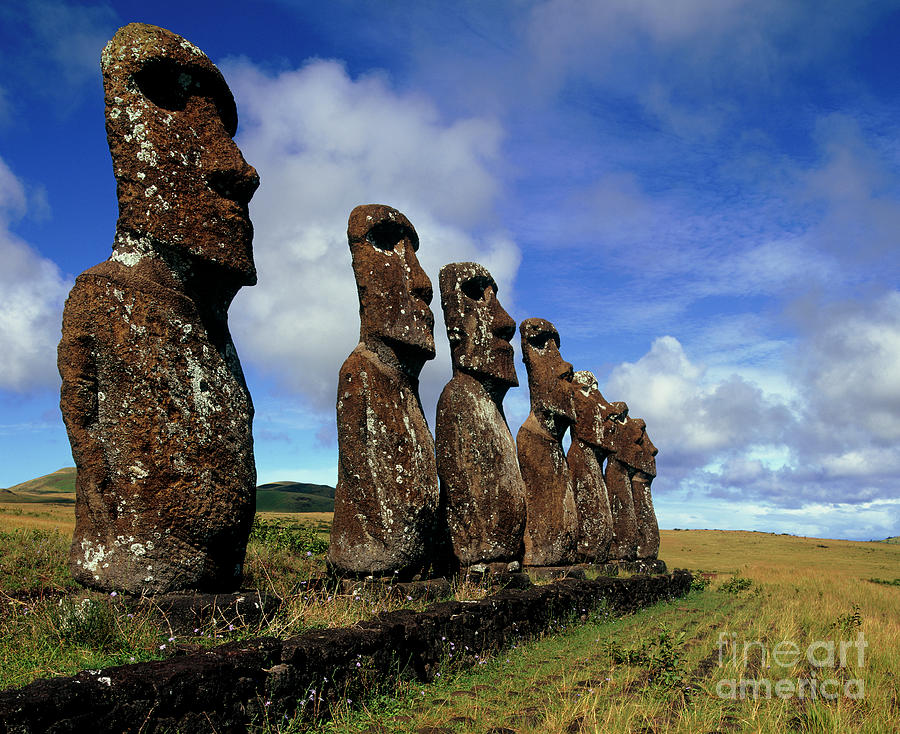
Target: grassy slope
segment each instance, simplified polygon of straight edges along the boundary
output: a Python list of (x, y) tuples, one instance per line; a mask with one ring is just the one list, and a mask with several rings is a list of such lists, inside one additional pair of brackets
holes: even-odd
[(72, 467), (65, 467), (50, 474), (27, 481), (8, 488), (11, 491), (17, 494), (28, 494), (32, 495), (49, 494), (66, 494), (75, 492), (75, 485), (76, 469)]
[[(673, 567), (686, 567), (712, 575), (711, 587), (670, 604), (661, 604), (627, 618), (592, 621), (503, 654), (456, 675), (450, 668), (431, 687), (409, 683), (370, 704), (367, 711), (346, 710), (321, 731), (407, 732), (412, 731), (472, 732), (501, 731), (548, 734), (603, 731), (611, 734), (681, 732), (881, 732), (895, 731), (900, 711), (896, 682), (900, 673), (900, 588), (868, 582), (869, 577), (896, 577), (900, 568), (900, 547), (893, 544), (810, 539), (751, 532), (701, 531), (663, 531), (662, 557)], [(864, 680), (865, 698), (773, 697), (723, 699), (717, 694), (717, 683), (734, 679), (807, 680), (815, 675), (820, 680)], [(794, 642), (804, 654), (812, 642), (854, 641), (860, 631), (868, 642), (862, 667), (857, 665), (856, 647), (850, 648), (847, 668), (813, 667), (802, 654), (797, 664), (780, 666), (770, 656), (778, 642)], [(748, 589), (736, 594), (722, 590), (734, 573), (751, 581)], [(745, 658), (743, 644), (760, 641), (770, 652), (767, 669), (760, 659), (757, 644)], [(719, 637), (737, 642), (725, 648), (719, 663)], [(660, 635), (676, 642), (683, 633), (680, 644), (659, 645)], [(661, 672), (660, 662), (669, 665), (668, 673)], [(646, 659), (656, 657), (656, 670)]]
[[(282, 481), (262, 485), (257, 488), (257, 511), (262, 512), (295, 513), (318, 512), (332, 512), (334, 507), (334, 488), (329, 486), (288, 481)], [(47, 475), (30, 480), (6, 489), (0, 489), (0, 503), (5, 504), (26, 505), (41, 504), (74, 505), (75, 480), (76, 472), (75, 467), (67, 467)]]

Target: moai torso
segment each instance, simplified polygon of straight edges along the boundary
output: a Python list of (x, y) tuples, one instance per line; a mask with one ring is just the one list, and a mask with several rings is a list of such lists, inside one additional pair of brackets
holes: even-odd
[(519, 469), (515, 445), (502, 410), (502, 400), (509, 388), (518, 385), (510, 340), (515, 332), (515, 324), (497, 300), (495, 282), (488, 271), (477, 263), (454, 263), (441, 268), (440, 283), (442, 302), (453, 362), (453, 376), (442, 392), (437, 406), (436, 435), (437, 465), (455, 564), (464, 567), (480, 563), (507, 563), (521, 559), (525, 518), (525, 488)]
[(360, 301), (361, 341), (342, 366), (339, 377), (337, 407), (339, 463), (329, 561), (334, 570), (341, 574), (409, 577), (426, 571), (433, 562), (439, 495), (433, 440), (418, 397), (418, 376), (425, 361), (434, 358), (433, 317), (429, 307), (432, 296), (431, 284), (417, 260), (418, 238), (407, 218), (395, 209), (381, 205), (368, 205), (355, 208), (350, 216), (348, 235)]
[(646, 426), (644, 420), (628, 418), (624, 427), (625, 438), (620, 451), (620, 459), (628, 469), (635, 515), (637, 543), (635, 552), (638, 559), (655, 559), (658, 555), (660, 540), (659, 530), (651, 495), (650, 486), (656, 475), (656, 464), (655, 457), (658, 451), (646, 434)]
[(528, 374), (531, 405), (531, 412), (519, 430), (516, 441), (520, 469), (526, 488), (526, 524), (524, 540), (524, 564), (534, 566), (551, 566), (571, 564), (575, 561), (577, 534), (577, 516), (571, 476), (562, 445), (562, 436), (575, 419), (571, 381), (573, 368), (559, 356), (559, 334), (551, 323), (542, 319), (526, 319), (520, 326), (523, 356)]
[(613, 446), (613, 434), (620, 404), (612, 405), (605, 400), (599, 390), (594, 375), (587, 371), (578, 371), (573, 375), (576, 421), (572, 427), (572, 440), (567, 456), (567, 461), (572, 475), (574, 495), (578, 518), (578, 559), (587, 562), (602, 562), (607, 560), (613, 536), (613, 522), (607, 490), (603, 476), (603, 463)]
[(199, 49), (175, 34), (153, 26), (133, 24), (120, 29), (103, 52), (102, 65), (106, 95), (107, 130), (117, 182), (120, 213), (112, 258), (80, 275), (66, 303), (58, 360), (62, 379), (61, 406), (76, 464), (76, 524), (70, 558), (72, 577), (91, 587), (135, 593), (159, 593), (181, 589), (232, 590), (239, 585), (247, 540), (255, 509), (255, 469), (251, 428), (253, 407), (227, 326), (227, 308), (240, 286), (255, 284), (248, 203), (259, 182), (254, 170), (246, 164), (232, 139), (237, 122), (233, 99), (220, 73)]

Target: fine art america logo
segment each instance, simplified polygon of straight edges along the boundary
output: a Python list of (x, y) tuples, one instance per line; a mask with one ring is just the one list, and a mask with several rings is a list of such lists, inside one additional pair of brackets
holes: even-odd
[(811, 643), (804, 649), (794, 641), (784, 640), (771, 647), (762, 641), (749, 641), (739, 642), (736, 633), (722, 632), (718, 639), (718, 658), (720, 667), (733, 666), (735, 670), (762, 670), (771, 668), (773, 663), (784, 670), (798, 665), (805, 666), (803, 675), (795, 678), (741, 677), (720, 680), (716, 687), (717, 696), (724, 699), (792, 698), (833, 700), (842, 697), (850, 699), (864, 699), (864, 681), (858, 677), (847, 677), (847, 673), (854, 673), (864, 666), (867, 643), (862, 632), (858, 632), (855, 640), (818, 640)]

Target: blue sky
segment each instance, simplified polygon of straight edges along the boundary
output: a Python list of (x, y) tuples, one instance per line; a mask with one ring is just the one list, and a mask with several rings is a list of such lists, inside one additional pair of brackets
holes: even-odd
[[(246, 3), (29, 2), (0, 9), (0, 488), (73, 463), (59, 413), (55, 354), (62, 304), (76, 274), (109, 257), (116, 216), (115, 188), (104, 133), (99, 51), (118, 26), (138, 20), (167, 27), (201, 47), (222, 70), (235, 95), (240, 119), (237, 141), (263, 181), (251, 204), (260, 284), (240, 292), (230, 311), (231, 327), (256, 405), (255, 437), (259, 480), (336, 481), (334, 398), (338, 368), (358, 337), (357, 301), (345, 236), (347, 214), (357, 203), (388, 203), (407, 213), (421, 236), (420, 260), (436, 286), (438, 268), (449, 261), (476, 260), (488, 267), (500, 284), (500, 300), (517, 321), (533, 316), (551, 319), (561, 332), (563, 355), (578, 369), (593, 369), (608, 400), (626, 400), (660, 449), (654, 498), (661, 527), (736, 528), (862, 539), (900, 535), (900, 269), (897, 256), (900, 221), (900, 2), (758, 0), (640, 0), (508, 2), (254, 2)], [(435, 401), (450, 374), (449, 352), (436, 299), (438, 356), (422, 373), (422, 399), (432, 427)], [(524, 367), (518, 362), (521, 387), (510, 392), (504, 405), (514, 434), (529, 409)]]

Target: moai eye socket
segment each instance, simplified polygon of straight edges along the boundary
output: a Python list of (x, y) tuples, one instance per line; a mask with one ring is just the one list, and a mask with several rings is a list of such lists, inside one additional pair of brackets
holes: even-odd
[(150, 101), (157, 106), (170, 111), (179, 111), (184, 109), (193, 83), (192, 77), (176, 64), (159, 61), (150, 61), (139, 71), (134, 74), (133, 78), (142, 94)]
[(398, 242), (407, 237), (412, 240), (414, 250), (418, 250), (418, 239), (405, 227), (402, 224), (390, 221), (376, 223), (366, 234), (366, 241), (377, 248), (386, 251), (392, 251)]
[(230, 136), (235, 134), (237, 126), (237, 115), (233, 98), (224, 81), (209, 73), (197, 72), (165, 59), (149, 60), (140, 71), (134, 73), (133, 79), (141, 93), (156, 106), (169, 111), (183, 111), (187, 105), (189, 98), (193, 96), (207, 97), (213, 100), (218, 114)]
[(553, 337), (552, 333), (544, 332), (528, 338), (528, 343), (533, 347), (537, 349), (544, 349)]
[(477, 301), (481, 301), (486, 300), (488, 288), (492, 288), (493, 284), (489, 279), (480, 276), (476, 276), (462, 281), (461, 289), (466, 296), (471, 299)]

